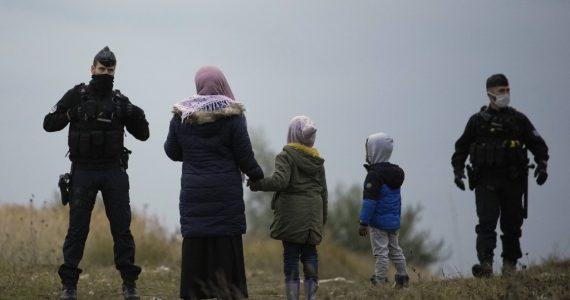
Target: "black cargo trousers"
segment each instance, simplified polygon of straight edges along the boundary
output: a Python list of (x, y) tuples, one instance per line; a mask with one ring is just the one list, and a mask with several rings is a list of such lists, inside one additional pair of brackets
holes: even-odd
[(134, 265), (135, 253), (135, 243), (130, 230), (131, 214), (129, 195), (129, 180), (126, 171), (119, 166), (99, 167), (83, 167), (74, 165), (71, 182), (69, 222), (68, 230), (63, 247), (64, 262), (60, 267), (58, 271), (62, 284), (67, 287), (76, 287), (81, 271), (78, 266), (83, 256), (85, 245), (89, 231), (90, 220), (98, 191), (101, 191), (106, 214), (109, 221), (114, 244), (114, 260), (116, 268), (120, 273), (124, 284), (130, 285), (136, 281), (141, 271), (141, 267)]
[(478, 258), (481, 263), (493, 261), (494, 250), (496, 246), (496, 230), (497, 224), (500, 218), (500, 228), (502, 232), (501, 238), (503, 251), (501, 255), (504, 261), (515, 263), (522, 255), (520, 244), (520, 238), (522, 234), (521, 228), (523, 224), (523, 207), (522, 198), (524, 191), (524, 185), (526, 178), (511, 178), (507, 175), (486, 176), (479, 179), (476, 185), (475, 192), (477, 216), (479, 221), (475, 228), (477, 234), (476, 247)]

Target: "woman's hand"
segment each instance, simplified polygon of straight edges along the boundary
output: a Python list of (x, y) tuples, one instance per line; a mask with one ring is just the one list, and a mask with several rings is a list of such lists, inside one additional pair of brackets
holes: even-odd
[(257, 182), (255, 182), (250, 179), (248, 179), (246, 185), (246, 186), (250, 188), (251, 191), (256, 192), (254, 191), (259, 191), (259, 187), (254, 184)]

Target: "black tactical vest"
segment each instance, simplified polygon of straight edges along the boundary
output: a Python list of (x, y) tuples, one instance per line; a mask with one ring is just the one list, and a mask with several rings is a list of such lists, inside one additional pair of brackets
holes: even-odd
[(494, 114), (482, 109), (477, 115), (476, 122), (476, 141), (470, 145), (470, 162), (474, 167), (483, 168), (521, 167), (526, 164), (527, 160), (526, 155), (527, 151), (522, 142), (523, 132), (521, 120), (514, 109), (506, 107), (505, 111)]
[(83, 84), (78, 87), (78, 91), (81, 98), (81, 105), (85, 113), (83, 118), (72, 123), (69, 131), (68, 142), (70, 158), (73, 162), (85, 162), (89, 163), (106, 162), (119, 162), (123, 147), (124, 137), (124, 125), (117, 114), (120, 99), (122, 96), (116, 89), (109, 97), (103, 97), (90, 94), (87, 86)]

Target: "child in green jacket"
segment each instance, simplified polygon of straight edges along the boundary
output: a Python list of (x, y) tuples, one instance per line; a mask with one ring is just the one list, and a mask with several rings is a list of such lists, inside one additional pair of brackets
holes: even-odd
[(316, 246), (321, 242), (323, 226), (326, 222), (328, 197), (324, 165), (324, 160), (320, 155), (317, 149), (313, 148), (317, 130), (312, 120), (305, 116), (296, 116), (290, 121), (287, 143), (282, 150), (276, 157), (274, 173), (269, 177), (253, 182), (249, 182), (251, 191), (275, 191), (271, 206), (274, 212), (274, 219), (270, 229), (272, 238), (282, 241), (284, 250), (284, 264), (285, 282), (287, 299), (299, 299), (300, 282), (298, 266), (300, 259), (303, 264), (305, 292), (307, 299), (316, 299), (316, 293), (318, 286), (318, 257)]

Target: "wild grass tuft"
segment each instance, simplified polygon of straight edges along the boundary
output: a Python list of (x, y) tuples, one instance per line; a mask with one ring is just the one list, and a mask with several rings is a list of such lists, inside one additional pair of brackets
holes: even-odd
[[(53, 265), (61, 264), (63, 259), (62, 248), (68, 225), (68, 207), (54, 201), (37, 204), (32, 196), (28, 205), (4, 205), (0, 207), (0, 263), (22, 266)], [(137, 250), (136, 259), (138, 264), (152, 265), (175, 264), (179, 262), (179, 247), (180, 243), (175, 234), (169, 234), (165, 228), (161, 225), (157, 217), (143, 212), (134, 211), (131, 224), (131, 230), (135, 239)], [(113, 242), (109, 225), (102, 202), (99, 198), (91, 216), (90, 231), (87, 241), (82, 265), (108, 266), (113, 264)]]
[[(554, 255), (546, 259), (539, 265), (533, 265), (511, 276), (496, 275), (489, 279), (449, 278), (447, 274), (433, 274), (413, 266), (409, 266), (411, 281), (409, 289), (394, 289), (392, 285), (372, 286), (368, 280), (374, 267), (372, 255), (350, 252), (328, 237), (318, 246), (320, 279), (326, 280), (319, 285), (318, 299), (570, 299), (570, 260), (565, 260)], [(36, 203), (32, 196), (28, 205), (0, 205), (0, 299), (53, 299), (57, 297), (60, 286), (57, 269), (62, 260), (62, 246), (67, 228), (68, 209), (55, 202)], [(142, 299), (178, 299), (180, 251), (180, 239), (178, 234), (169, 233), (161, 224), (160, 220), (145, 209), (141, 211), (134, 210), (131, 227), (137, 246), (136, 262), (144, 268), (138, 283)], [(78, 293), (81, 299), (121, 299), (120, 277), (113, 264), (112, 239), (103, 207), (98, 199), (91, 222), (91, 229), (81, 267), (85, 270), (80, 276)], [(263, 233), (244, 235), (244, 250), (250, 299), (284, 299), (284, 284), (281, 242), (273, 240)], [(393, 269), (389, 279), (393, 282)]]

